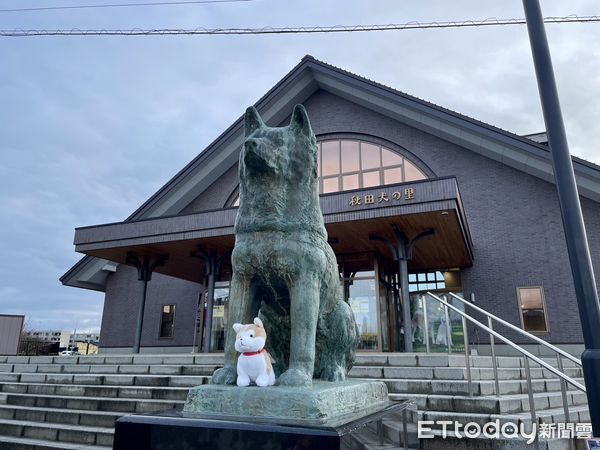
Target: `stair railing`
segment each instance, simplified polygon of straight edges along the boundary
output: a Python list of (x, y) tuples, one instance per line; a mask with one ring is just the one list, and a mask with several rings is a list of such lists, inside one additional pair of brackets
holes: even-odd
[[(449, 293), (450, 296), (462, 302), (462, 304), (471, 308), (483, 314), (487, 317), (488, 327), (494, 329), (492, 320), (534, 341), (553, 352), (557, 360), (558, 369), (564, 373), (563, 361), (563, 357), (571, 361), (582, 371), (582, 364), (580, 359), (538, 337), (488, 312), (474, 304), (452, 293)], [(495, 391), (498, 392), (498, 385), (497, 365), (495, 355), (495, 346), (494, 337), (490, 335), (490, 341), (494, 370)], [(561, 391), (563, 404), (567, 403), (567, 384), (564, 379), (560, 379)], [(569, 417), (568, 408), (565, 411), (565, 421), (569, 422)]]
[[(566, 393), (566, 384), (569, 384), (582, 392), (586, 392), (585, 386), (565, 374), (560, 362), (557, 369), (510, 340), (493, 329), (490, 321), (494, 319), (512, 328), (517, 328), (478, 307), (475, 307), (489, 318), (487, 326), (445, 300), (428, 291), (427, 295), (435, 300), (443, 306), (447, 317), (449, 309), (460, 315), (463, 322), (466, 369), (469, 396), (473, 396), (470, 354), (467, 327), (467, 321), (488, 333), (493, 346), (493, 339), (496, 338), (503, 342), (523, 356), (527, 387), (528, 399), (532, 424), (537, 422), (537, 416), (533, 394), (530, 364), (530, 360), (551, 372), (561, 380), (561, 385), (565, 382), (565, 390), (561, 389), (563, 393), (562, 398), (565, 415), (565, 422), (569, 422), (569, 412), (568, 399)], [(500, 396), (499, 382), (496, 357), (494, 350), (492, 357), (494, 370), (495, 392), (496, 396)], [(559, 355), (567, 357), (565, 352), (544, 341), (546, 345), (553, 348)], [(450, 294), (470, 307), (474, 305), (455, 295)], [(577, 359), (569, 355), (569, 359), (580, 364)], [(450, 323), (447, 323), (448, 329), (450, 329)], [(524, 330), (516, 329), (527, 334)], [(426, 299), (422, 298), (424, 304)]]

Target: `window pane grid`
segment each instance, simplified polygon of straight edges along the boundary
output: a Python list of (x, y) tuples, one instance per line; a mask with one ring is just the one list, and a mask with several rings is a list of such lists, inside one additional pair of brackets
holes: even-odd
[(326, 140), (318, 143), (318, 158), (319, 166), (318, 171), (320, 193), (326, 193), (378, 186), (425, 179), (427, 178), (412, 162), (391, 150), (380, 145), (358, 140)]
[(429, 290), (439, 290), (446, 289), (446, 284), (444, 280), (444, 277), (441, 271), (434, 272), (418, 273), (409, 274), (409, 292), (425, 292)]

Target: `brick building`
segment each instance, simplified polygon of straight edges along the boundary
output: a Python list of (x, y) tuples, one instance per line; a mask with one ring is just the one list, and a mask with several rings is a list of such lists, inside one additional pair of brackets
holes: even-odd
[[(473, 300), (482, 308), (553, 343), (577, 351), (583, 342), (549, 152), (544, 133), (522, 137), (413, 97), (319, 61), (307, 56), (255, 105), (268, 126), (287, 126), (293, 106), (300, 102), (306, 107), (319, 145), (319, 171), (322, 208), (331, 245), (337, 255), (344, 295), (354, 310), (361, 333), (361, 350), (403, 351), (407, 341), (418, 352), (427, 340), (432, 347), (449, 344), (443, 333), (445, 314), (423, 294), (452, 292)], [(86, 255), (60, 279), (64, 285), (106, 292), (100, 340), (101, 352), (127, 352), (138, 343), (142, 352), (190, 352), (193, 346), (204, 351), (221, 351), (227, 319), (228, 289), (231, 272), (228, 256), (234, 245), (233, 226), (237, 209), (239, 151), (243, 142), (243, 121), (241, 117), (125, 221), (76, 229), (75, 248)], [(594, 264), (600, 269), (600, 167), (578, 158), (573, 159)], [(453, 341), (460, 337), (460, 319), (451, 315), (453, 334)], [(485, 351), (485, 338), (471, 332), (470, 341)], [(149, 271), (153, 273), (142, 309), (142, 290)], [(135, 333), (141, 308), (144, 313), (140, 337)], [(517, 342), (523, 341), (519, 335), (506, 333)], [(403, 317), (410, 317), (410, 327), (405, 327)], [(425, 338), (423, 320), (428, 324)]]

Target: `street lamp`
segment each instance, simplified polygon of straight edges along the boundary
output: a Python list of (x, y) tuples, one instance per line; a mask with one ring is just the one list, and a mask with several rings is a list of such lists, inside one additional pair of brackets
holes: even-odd
[(538, 0), (523, 0), (527, 25), (548, 139), (564, 229), (585, 345), (585, 350), (582, 355), (582, 361), (588, 401), (594, 436), (600, 436), (600, 305), (577, 188), (572, 162), (567, 142), (544, 24), (543, 18)]

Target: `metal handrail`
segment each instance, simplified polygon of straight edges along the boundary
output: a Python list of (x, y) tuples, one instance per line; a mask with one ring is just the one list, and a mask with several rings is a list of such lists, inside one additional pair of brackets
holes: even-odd
[[(572, 378), (562, 372), (562, 365), (560, 357), (558, 355), (559, 370), (534, 355), (494, 330), (491, 325), (491, 317), (488, 316), (488, 326), (485, 325), (463, 311), (462, 311), (439, 297), (428, 291), (426, 294), (444, 306), (445, 314), (448, 315), (448, 309), (451, 309), (460, 315), (462, 319), (464, 334), (466, 369), (469, 396), (473, 396), (472, 389), (472, 383), (471, 366), (469, 354), (469, 346), (466, 322), (468, 321), (489, 333), (492, 344), (492, 355), (496, 395), (500, 396), (497, 364), (493, 344), (493, 339), (497, 338), (505, 343), (522, 355), (524, 359), (528, 398), (532, 423), (537, 423), (537, 418), (533, 394), (531, 374), (529, 359), (556, 375), (561, 381), (562, 398), (565, 415), (565, 421), (569, 423), (569, 413), (568, 400), (566, 394), (566, 383), (585, 393), (586, 387)], [(450, 341), (448, 345), (450, 350)]]
[(513, 342), (499, 333), (488, 327), (483, 324), (459, 309), (443, 300), (430, 292), (427, 292), (427, 294), (445, 306), (456, 312), (467, 320), (491, 334), (522, 354), (553, 373), (581, 391), (586, 392), (585, 386), (579, 383), (570, 377), (561, 372), (546, 362), (526, 350), (517, 344)]
[(515, 331), (529, 338), (551, 350), (570, 360), (581, 367), (582, 365), (581, 361), (572, 355), (565, 351), (532, 334), (488, 312), (463, 298), (458, 296), (450, 292), (447, 294), (460, 301), (465, 305), (470, 307), (514, 331)]

